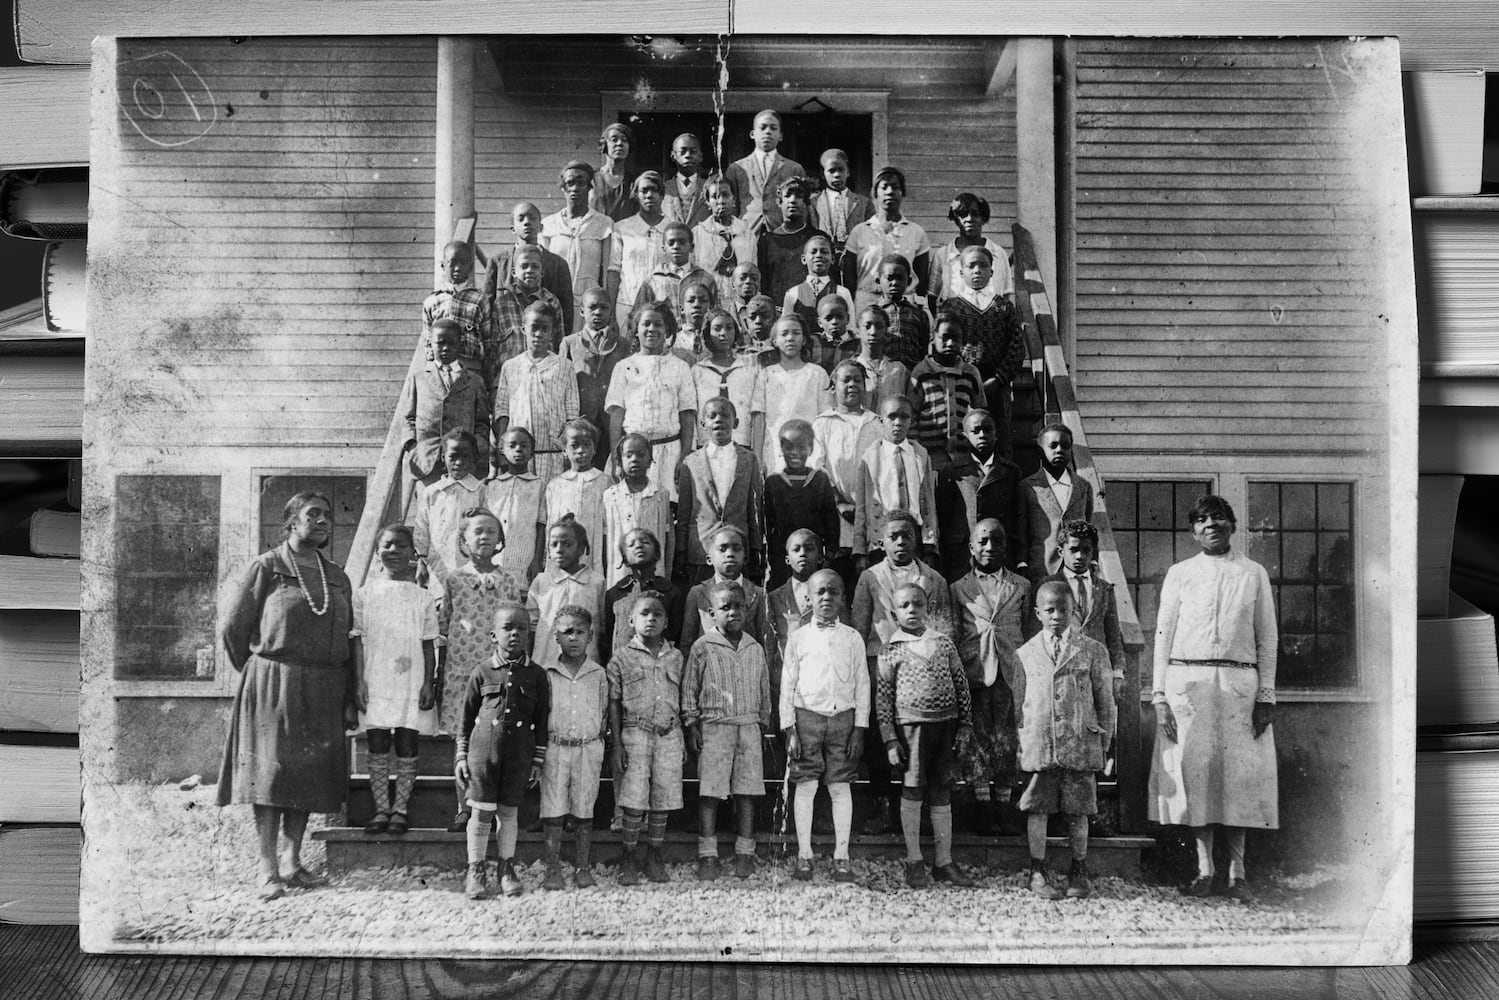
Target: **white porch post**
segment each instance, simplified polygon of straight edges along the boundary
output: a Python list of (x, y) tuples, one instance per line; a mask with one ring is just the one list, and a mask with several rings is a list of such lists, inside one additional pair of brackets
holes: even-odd
[(457, 221), (475, 213), (474, 144), (474, 88), (476, 39), (465, 36), (440, 36), (437, 41), (434, 237), (434, 277), (441, 281), (440, 266), (443, 246), (452, 239)]
[(1022, 38), (1017, 40), (1015, 75), (1016, 87), (1016, 110), (1017, 204), (1018, 220), (1031, 232), (1043, 282), (1054, 302), (1057, 291), (1057, 222), (1056, 151), (1053, 44), (1050, 38)]

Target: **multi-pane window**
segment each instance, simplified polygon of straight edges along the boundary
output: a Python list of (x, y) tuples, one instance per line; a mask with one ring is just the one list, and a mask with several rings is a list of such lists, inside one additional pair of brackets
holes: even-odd
[(122, 475), (115, 480), (115, 579), (117, 591), (115, 669), (117, 677), (133, 680), (212, 680), (214, 672), (215, 609), (220, 531), (220, 479), (216, 476)]
[(285, 503), (299, 492), (313, 492), (323, 495), (331, 502), (333, 527), (331, 539), (326, 555), (341, 566), (345, 564), (364, 508), (367, 482), (364, 474), (344, 475), (325, 473), (287, 473), (263, 475), (258, 478), (259, 506), (260, 551), (280, 544), (286, 537), (283, 518)]
[(1211, 490), (1209, 481), (1111, 481), (1106, 489), (1110, 523), (1146, 644), (1145, 668), (1148, 675), (1161, 587), (1167, 568), (1199, 551), (1187, 524), (1187, 513), (1198, 498)]
[(1267, 569), (1276, 598), (1280, 645), (1277, 688), (1324, 688), (1356, 684), (1355, 627), (1353, 485), (1347, 482), (1248, 482), (1247, 516), (1242, 513), (1239, 533), (1245, 553)]

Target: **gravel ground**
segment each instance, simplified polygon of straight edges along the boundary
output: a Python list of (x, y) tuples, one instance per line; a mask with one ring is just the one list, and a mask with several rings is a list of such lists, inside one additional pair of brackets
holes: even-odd
[[(1146, 952), (1180, 962), (1187, 950), (1268, 942), (1290, 947), (1318, 941), (1338, 948), (1359, 936), (1358, 922), (1339, 899), (1347, 872), (1334, 869), (1259, 883), (1255, 904), (1183, 899), (1174, 888), (1117, 878), (1095, 878), (1091, 899), (1047, 903), (1029, 892), (1024, 872), (984, 873), (974, 889), (908, 889), (898, 862), (854, 860), (857, 886), (832, 884), (824, 858), (811, 885), (793, 882), (784, 863), (763, 861), (754, 877), (697, 884), (690, 864), (670, 865), (674, 884), (618, 887), (613, 865), (595, 864), (598, 887), (554, 893), (541, 891), (542, 863), (520, 870), (527, 891), (520, 898), (464, 899), (460, 873), (429, 868), (360, 871), (341, 877), (325, 889), (289, 892), (283, 899), (264, 904), (255, 898), (253, 824), (248, 807), (216, 808), (211, 787), (182, 792), (171, 786), (124, 785), (110, 789), (108, 809), (93, 806), (103, 795), (89, 796), (85, 936), (149, 950), (579, 957), (809, 959), (824, 957), (990, 961), (1033, 961), (1043, 949), (1079, 949), (1101, 961), (1145, 961)], [(305, 864), (322, 869), (322, 845), (308, 837)], [(597, 853), (608, 860), (614, 849), (606, 844)], [(1106, 954), (1121, 947), (1131, 949), (1128, 956)]]

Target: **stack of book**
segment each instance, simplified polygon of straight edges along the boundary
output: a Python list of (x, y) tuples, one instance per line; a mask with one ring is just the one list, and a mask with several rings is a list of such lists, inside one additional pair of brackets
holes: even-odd
[(1422, 370), (1421, 468), (1418, 535), (1416, 838), (1414, 913), (1417, 920), (1460, 927), (1467, 936), (1499, 936), (1499, 842), (1494, 835), (1499, 808), (1499, 660), (1493, 613), (1499, 606), (1499, 589), (1488, 584), (1485, 547), (1494, 536), (1490, 518), (1499, 469), (1493, 462), (1494, 407), (1499, 407), (1499, 199), (1482, 191), (1486, 75), (1471, 72), (1407, 73), (1406, 85)]
[(77, 923), (81, 836), (78, 732), (80, 669), (79, 497), (83, 382), (84, 284), (87, 220), (89, 73), (87, 66), (0, 66), (0, 238), (7, 261), (41, 261), (30, 300), (0, 302), (0, 503), (0, 770), (5, 776), (0, 802), (0, 922)]

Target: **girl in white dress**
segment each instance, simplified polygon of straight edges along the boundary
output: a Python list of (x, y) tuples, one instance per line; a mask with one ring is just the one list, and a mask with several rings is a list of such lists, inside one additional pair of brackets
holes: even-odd
[[(353, 596), (353, 644), (357, 682), (356, 703), (360, 712), (360, 730), (367, 734), (370, 778), (375, 814), (365, 827), (367, 833), (404, 833), (408, 830), (407, 809), (417, 772), (418, 734), (436, 734), (435, 641), (438, 635), (438, 615), (431, 591), (415, 583), (414, 546), (411, 528), (398, 524), (384, 528), (377, 541), (378, 568)], [(396, 788), (393, 802), (389, 793), (392, 747), (394, 743)]]
[(752, 406), (752, 438), (767, 478), (785, 468), (779, 445), (781, 428), (787, 421), (800, 418), (810, 423), (832, 403), (830, 377), (822, 367), (808, 362), (802, 321), (794, 316), (782, 316), (772, 329), (772, 342), (779, 354), (778, 360), (761, 372), (754, 391)]
[(1187, 516), (1201, 553), (1169, 568), (1161, 591), (1155, 643), (1153, 695), (1157, 724), (1148, 800), (1148, 818), (1159, 823), (1190, 826), (1198, 853), (1198, 875), (1182, 892), (1202, 898), (1215, 892), (1213, 851), (1216, 828), (1225, 828), (1231, 867), (1222, 894), (1241, 902), (1249, 901), (1244, 862), (1245, 828), (1278, 829), (1276, 756), (1271, 722), (1274, 707), (1278, 638), (1274, 598), (1266, 569), (1229, 548), (1237, 523), (1231, 506), (1219, 496), (1200, 497)]

